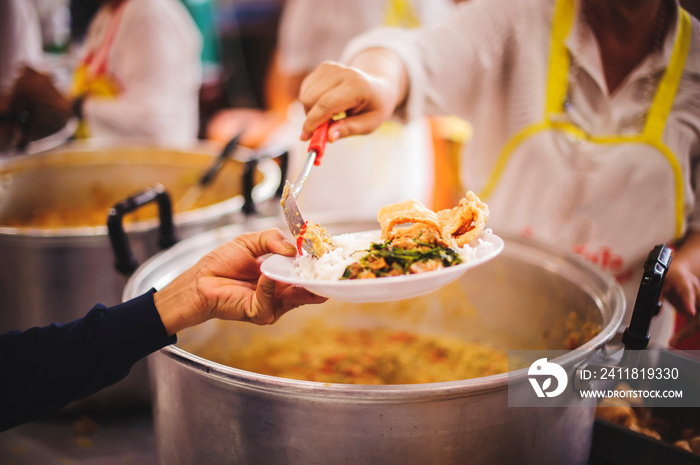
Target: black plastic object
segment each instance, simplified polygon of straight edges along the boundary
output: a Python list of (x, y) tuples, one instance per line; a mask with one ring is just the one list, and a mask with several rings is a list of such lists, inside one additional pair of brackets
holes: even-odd
[(275, 194), (278, 198), (282, 196), (289, 163), (289, 153), (287, 149), (275, 148), (258, 152), (251, 157), (245, 164), (242, 179), (244, 202), (242, 210), (246, 215), (251, 215), (257, 213), (257, 209), (253, 197), (253, 189), (255, 186), (255, 174), (259, 160), (268, 158), (277, 161), (280, 167), (280, 182)]
[(626, 349), (641, 350), (647, 348), (650, 338), (649, 329), (652, 318), (658, 314), (661, 306), (660, 295), (663, 282), (671, 261), (671, 249), (665, 245), (657, 245), (650, 253), (644, 265), (644, 272), (636, 299), (634, 308), (629, 326), (623, 332), (622, 341)]
[(114, 265), (117, 271), (126, 276), (130, 275), (138, 268), (138, 263), (134, 256), (126, 233), (123, 226), (123, 216), (151, 202), (157, 202), (159, 213), (159, 235), (158, 244), (163, 249), (170, 247), (177, 242), (173, 218), (171, 198), (162, 185), (158, 184), (150, 188), (129, 197), (125, 200), (114, 205), (109, 211), (107, 221), (108, 233), (115, 259)]
[(281, 198), (283, 194), (285, 183), (287, 176), (289, 165), (289, 152), (285, 150), (284, 152), (279, 155), (275, 157), (279, 164), (281, 173), (280, 183), (276, 192), (276, 197)]

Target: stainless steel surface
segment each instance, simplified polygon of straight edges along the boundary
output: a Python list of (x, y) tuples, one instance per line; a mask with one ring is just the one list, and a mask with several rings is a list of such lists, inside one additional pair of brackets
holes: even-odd
[[(299, 208), (296, 200), (302, 189), (317, 157), (317, 150), (310, 150), (305, 163), (296, 181), (292, 185), (287, 180), (281, 202), (285, 220), (290, 231), (295, 238), (299, 237), (302, 226), (305, 222)], [(313, 255), (314, 251), (308, 240), (302, 240), (302, 247), (309, 253)]]
[[(233, 351), (258, 334), (284, 335), (320, 318), (332, 325), (372, 327), (387, 326), (457, 336), (505, 349), (560, 348), (564, 336), (563, 323), (570, 311), (602, 323), (602, 331), (579, 349), (556, 360), (569, 371), (585, 356), (611, 339), (621, 322), (625, 305), (622, 290), (614, 280), (578, 258), (525, 239), (504, 235), (505, 249), (497, 259), (466, 273), (460, 281), (432, 294), (400, 302), (380, 304), (344, 304), (332, 301), (294, 310), (273, 326), (259, 327), (245, 323), (210, 322), (179, 334), (179, 343), (148, 357), (154, 398), (154, 419), (160, 464), (200, 463), (321, 464), (369, 463), (374, 464), (497, 464), (501, 463), (586, 464), (590, 448), (594, 418), (592, 400), (565, 408), (508, 408), (507, 403), (507, 374), (454, 382), (391, 386), (341, 385), (291, 380), (256, 374), (214, 363), (196, 355), (198, 345), (214, 343)], [(275, 222), (253, 222), (245, 226), (232, 226), (198, 235), (149, 260), (130, 279), (124, 291), (124, 300), (137, 295), (152, 287), (161, 288), (209, 250), (247, 230), (269, 228)], [(320, 219), (332, 234), (377, 228), (375, 222), (336, 222)], [(523, 369), (509, 376), (524, 376)]]
[(312, 149), (308, 153), (307, 158), (299, 176), (291, 187), (290, 193), (296, 198), (300, 193), (311, 170), (316, 160), (318, 153), (317, 151)]
[(80, 412), (63, 412), (15, 427), (0, 434), (0, 463), (8, 465), (158, 465), (151, 411), (144, 409), (106, 413)]
[[(287, 180), (282, 198), (283, 215), (292, 234), (295, 239), (299, 237), (305, 222), (298, 206), (297, 199), (308, 177), (313, 166), (319, 164), (324, 154), (328, 140), (328, 128), (331, 121), (326, 121), (314, 130), (309, 145), (308, 154), (304, 165), (299, 176), (291, 186)], [(311, 256), (316, 256), (316, 249), (308, 239), (303, 239), (300, 244)]]
[(292, 187), (288, 180), (286, 183), (281, 201), (283, 213), (287, 226), (293, 237), (297, 238), (300, 235), (302, 226), (305, 222), (297, 203), (295, 196), (291, 193)]
[[(114, 258), (105, 226), (77, 228), (20, 228), (0, 227), (0, 332), (46, 325), (54, 321), (66, 322), (85, 315), (92, 306), (99, 302), (109, 306), (119, 303), (126, 279), (113, 269)], [(191, 172), (200, 173), (216, 155), (216, 150), (201, 145), (184, 152), (150, 146), (95, 147), (88, 145), (76, 144), (58, 151), (0, 161), (0, 220), (34, 206), (52, 207), (79, 204), (94, 195), (95, 187), (117, 195), (120, 200), (157, 182), (171, 187)], [(235, 195), (192, 210), (176, 214), (174, 218), (178, 236), (182, 239), (217, 227), (244, 220), (241, 210), (244, 200), (242, 195)], [(158, 252), (157, 222), (154, 218), (125, 225), (135, 257), (142, 261)], [(117, 403), (133, 397), (146, 400), (148, 393), (146, 363), (138, 363), (129, 377), (97, 398), (111, 395)], [(263, 178), (253, 191), (253, 199), (261, 203), (273, 197), (280, 181), (279, 169), (273, 160), (261, 160), (257, 167)], [(240, 178), (226, 175), (216, 181), (223, 183), (222, 192), (240, 188)]]

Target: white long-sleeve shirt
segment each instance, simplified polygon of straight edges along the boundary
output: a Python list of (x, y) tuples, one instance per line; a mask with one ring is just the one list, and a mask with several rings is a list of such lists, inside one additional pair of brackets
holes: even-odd
[[(325, 60), (338, 60), (347, 42), (362, 32), (384, 25), (388, 0), (285, 0), (280, 22), (278, 46), (281, 69), (288, 74), (308, 73)], [(434, 24), (444, 19), (456, 9), (453, 0), (407, 0), (422, 25)]]
[[(109, 54), (108, 63), (110, 72), (123, 88), (122, 93), (115, 99), (91, 98), (86, 99), (83, 112), (89, 126), (91, 137), (104, 139), (143, 138), (160, 143), (182, 145), (196, 139), (198, 131), (198, 98), (201, 81), (201, 35), (185, 7), (178, 0), (128, 0), (124, 6), (123, 15)], [(112, 11), (103, 7), (96, 15), (89, 28), (85, 43), (86, 51), (101, 45)]]
[[(426, 114), (456, 114), (467, 119), (474, 128), (472, 140), (465, 146), (460, 174), (464, 187), (478, 191), (493, 168), (493, 161), (509, 138), (520, 129), (541, 120), (545, 102), (554, 0), (472, 0), (460, 5), (459, 10), (445, 23), (416, 30), (377, 29), (357, 38), (345, 49), (342, 60), (347, 61), (362, 50), (374, 47), (389, 48), (401, 57), (409, 73), (410, 87), (407, 103), (398, 116), (407, 119)], [(578, 14), (566, 45), (580, 69), (571, 76), (572, 108), (571, 119), (590, 134), (626, 134), (638, 131), (637, 123), (649, 106), (648, 92), (650, 81), (657, 82), (670, 56), (677, 27), (676, 20), (670, 27), (661, 50), (647, 57), (611, 95), (606, 88), (598, 46), (588, 26)], [(675, 103), (668, 120), (663, 140), (677, 156), (685, 171), (690, 173), (685, 187), (690, 228), (700, 229), (700, 189), (700, 117), (700, 23), (693, 17), (692, 39)]]

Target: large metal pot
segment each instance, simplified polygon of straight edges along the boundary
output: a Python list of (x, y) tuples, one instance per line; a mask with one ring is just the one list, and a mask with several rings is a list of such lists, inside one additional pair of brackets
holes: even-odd
[[(331, 325), (373, 327), (386, 326), (456, 336), (506, 349), (561, 349), (563, 322), (570, 312), (602, 324), (602, 331), (589, 342), (557, 360), (567, 370), (613, 337), (622, 319), (625, 303), (622, 291), (615, 281), (584, 261), (520, 237), (504, 236), (506, 246), (499, 258), (467, 272), (459, 281), (429, 295), (393, 303), (371, 304), (345, 304), (333, 301), (292, 311), (273, 326), (259, 327), (250, 324), (213, 321), (180, 333), (178, 345), (167, 347), (149, 357), (158, 454), (162, 464), (214, 463), (265, 464), (468, 464), (532, 463), (537, 464), (585, 464), (589, 455), (594, 417), (593, 403), (585, 400), (568, 407), (526, 408), (508, 407), (508, 374), (452, 382), (386, 386), (326, 384), (265, 376), (218, 364), (197, 355), (197, 347), (211, 342), (232, 351), (257, 334), (285, 335), (321, 318)], [(248, 225), (228, 227), (198, 235), (149, 260), (132, 276), (123, 293), (126, 300), (154, 287), (161, 288), (210, 249), (248, 229), (263, 229), (276, 223), (259, 220)], [(335, 222), (321, 221), (332, 234), (377, 228), (374, 222)]]
[[(104, 210), (103, 224), (91, 227), (7, 227), (9, 218), (40, 207), (48, 210), (86, 206), (100, 195), (109, 206), (156, 184), (163, 185), (174, 202), (215, 160), (218, 152), (215, 148), (201, 144), (189, 150), (177, 150), (140, 144), (132, 146), (95, 146), (91, 144), (74, 144), (53, 152), (0, 160), (0, 296), (0, 332), (57, 322), (66, 322), (82, 316), (98, 301), (109, 306), (120, 302), (126, 278), (114, 269), (115, 260), (106, 225), (108, 208)], [(180, 239), (241, 220), (245, 217), (243, 210), (253, 211), (255, 206), (275, 197), (281, 182), (280, 168), (274, 160), (264, 159), (254, 162), (249, 190), (244, 190), (244, 173), (250, 172), (251, 165), (238, 160), (253, 154), (241, 148), (233, 154), (235, 159), (226, 163), (215, 181), (193, 208), (174, 215), (175, 233)], [(154, 218), (123, 224), (129, 247), (134, 259), (140, 262), (161, 250), (158, 241), (158, 220)], [(142, 372), (143, 385), (148, 393), (145, 364), (134, 371)]]

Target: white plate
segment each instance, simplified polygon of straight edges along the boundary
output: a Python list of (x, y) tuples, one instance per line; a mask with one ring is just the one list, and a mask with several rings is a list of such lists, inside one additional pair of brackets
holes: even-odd
[[(469, 269), (482, 264), (494, 258), (502, 251), (504, 244), (502, 238), (490, 233), (483, 233), (479, 238), (492, 246), (491, 250), (460, 264), (433, 271), (407, 275), (366, 279), (344, 280), (313, 280), (303, 279), (294, 274), (294, 265), (295, 257), (287, 257), (279, 255), (273, 255), (267, 258), (261, 265), (261, 272), (272, 279), (281, 282), (299, 285), (316, 294), (341, 301), (361, 303), (366, 302), (378, 302), (399, 300), (419, 296), (436, 290), (448, 284), (457, 279)], [(355, 234), (368, 234), (364, 232)]]

